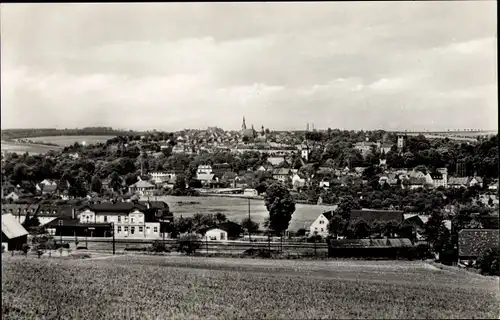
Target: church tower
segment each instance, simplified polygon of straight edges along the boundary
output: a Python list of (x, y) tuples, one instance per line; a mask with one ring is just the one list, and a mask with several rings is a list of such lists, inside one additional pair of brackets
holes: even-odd
[(245, 121), (245, 117), (243, 117), (243, 122), (241, 127), (242, 131), (246, 130), (247, 129)]

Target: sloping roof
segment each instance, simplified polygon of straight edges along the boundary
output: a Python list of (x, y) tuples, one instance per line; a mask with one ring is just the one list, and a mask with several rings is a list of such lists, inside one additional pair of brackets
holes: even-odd
[(350, 222), (352, 223), (359, 219), (363, 220), (370, 224), (376, 221), (385, 221), (383, 222), (395, 221), (399, 223), (403, 222), (403, 211), (389, 210), (373, 210), (352, 210), (350, 213)]
[(288, 168), (281, 168), (277, 169), (274, 169), (272, 174), (275, 175), (289, 175), (290, 173), (290, 169)]
[(38, 209), (37, 214), (40, 216), (52, 216), (67, 217), (71, 217), (72, 215), (72, 206), (70, 205), (40, 205)]
[(235, 179), (237, 176), (237, 174), (233, 172), (225, 172), (223, 175), (223, 179)]
[(411, 177), (408, 179), (410, 185), (424, 185), (426, 182), (425, 178), (421, 178)]
[(147, 181), (141, 180), (135, 183), (136, 184), (131, 185), (131, 187), (140, 188), (155, 188), (153, 187), (155, 186)]
[(197, 179), (201, 181), (212, 181), (214, 179), (215, 175), (216, 174), (208, 174), (202, 173), (204, 174), (197, 174)]
[(29, 210), (32, 214), (33, 213), (37, 212), (39, 209), (39, 205), (33, 204), (2, 204), (1, 209), (2, 209), (2, 213), (11, 213), (14, 215), (16, 215), (20, 213), (21, 215), (25, 215)]
[(499, 246), (499, 229), (462, 229), (459, 233), (459, 245), (458, 243), (460, 257), (479, 257), (486, 249), (494, 248)]
[(2, 223), (2, 232), (8, 239), (12, 239), (27, 235), (28, 233), (26, 229), (22, 226), (12, 214), (8, 213), (7, 214), (3, 214), (1, 217)]
[(449, 177), (448, 184), (449, 185), (466, 185), (468, 180), (468, 178), (466, 177)]
[(269, 157), (267, 160), (270, 164), (274, 166), (279, 165), (282, 161), (283, 163), (284, 158), (282, 157)]

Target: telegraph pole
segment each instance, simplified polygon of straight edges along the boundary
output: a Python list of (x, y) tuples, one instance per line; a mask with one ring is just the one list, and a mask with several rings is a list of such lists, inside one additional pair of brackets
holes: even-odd
[[(251, 222), (250, 206), (250, 198), (248, 198), (248, 217), (249, 227)], [(249, 237), (249, 242), (251, 242), (251, 235), (250, 228), (248, 229)]]
[(115, 233), (114, 222), (112, 222), (112, 228), (113, 242), (112, 240), (113, 246), (113, 255), (115, 255)]

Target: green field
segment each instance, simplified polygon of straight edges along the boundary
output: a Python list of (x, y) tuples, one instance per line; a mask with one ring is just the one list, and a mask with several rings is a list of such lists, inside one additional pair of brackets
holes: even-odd
[[(166, 196), (164, 197), (152, 197), (151, 200), (165, 201), (168, 205), (176, 218), (181, 216), (190, 217), (197, 213), (210, 213), (214, 214), (218, 212), (225, 214), (229, 220), (240, 222), (248, 216), (248, 200), (242, 198), (220, 197), (184, 197)], [(308, 229), (310, 224), (318, 217), (320, 213), (334, 209), (334, 206), (296, 204), (296, 210), (292, 217), (289, 229), (295, 231), (301, 228)], [(269, 214), (264, 204), (264, 200), (250, 200), (250, 208), (251, 218), (258, 223), (263, 223), (265, 219)], [(147, 201), (147, 198), (142, 199)]]
[(84, 140), (87, 145), (97, 143), (103, 143), (115, 136), (93, 136), (87, 135), (85, 136), (51, 136), (41, 137), (29, 138), (29, 140), (36, 141), (53, 143), (62, 146), (68, 146), (74, 144), (75, 142), (82, 143)]
[(384, 261), (304, 261), (183, 257), (126, 256), (77, 260), (67, 260), (3, 255), (2, 260), (2, 318), (7, 319), (40, 319), (44, 318), (73, 319), (263, 319), (390, 318), (406, 319), (411, 318), (498, 318), (499, 311), (498, 279), (486, 278), (461, 271), (441, 270), (422, 262)]
[(24, 143), (9, 142), (1, 141), (1, 150), (4, 151), (14, 153), (23, 154), (27, 152), (31, 154), (42, 154), (47, 152), (51, 150), (60, 150), (61, 148), (59, 147), (34, 144)]

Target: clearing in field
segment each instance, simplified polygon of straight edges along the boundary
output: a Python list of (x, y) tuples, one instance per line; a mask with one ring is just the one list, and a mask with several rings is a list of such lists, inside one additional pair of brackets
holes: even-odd
[(420, 262), (387, 261), (383, 262), (364, 261), (309, 261), (233, 259), (187, 257), (122, 256), (105, 259), (73, 260), (43, 259), (2, 256), (2, 316), (7, 319), (33, 319), (47, 316), (71, 319), (245, 319), (271, 318), (276, 319), (339, 318), (498, 318), (498, 279), (487, 278), (467, 273), (441, 270)]
[(115, 137), (113, 136), (98, 136), (87, 135), (83, 136), (51, 136), (39, 137), (29, 138), (29, 140), (36, 141), (53, 143), (62, 146), (67, 146), (72, 145), (76, 142), (80, 143), (84, 142), (88, 145), (98, 143), (104, 143), (108, 140)]
[[(197, 213), (210, 213), (214, 214), (218, 212), (225, 214), (229, 220), (239, 223), (244, 219), (248, 217), (248, 200), (243, 198), (223, 197), (212, 196), (204, 197), (162, 196), (150, 200), (164, 201), (169, 205), (170, 209), (176, 217), (184, 216), (185, 217), (190, 217)], [(299, 204), (296, 204), (296, 209), (290, 222), (289, 229), (295, 231), (301, 228), (308, 229), (311, 223), (322, 213), (326, 211), (334, 210), (337, 206)], [(263, 200), (256, 200), (250, 200), (251, 219), (262, 224), (269, 215)], [(143, 200), (147, 200), (146, 196)]]

